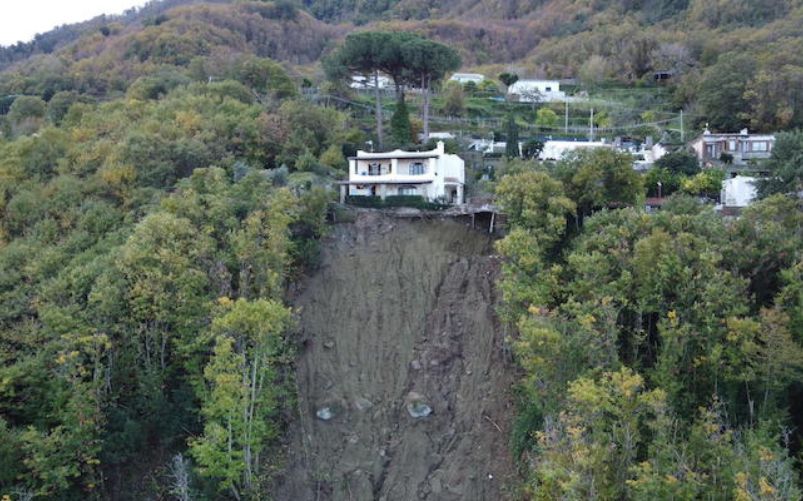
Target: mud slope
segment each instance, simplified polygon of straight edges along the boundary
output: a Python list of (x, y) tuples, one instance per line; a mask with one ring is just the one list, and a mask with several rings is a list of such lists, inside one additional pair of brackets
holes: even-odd
[[(325, 245), (321, 269), (308, 279), (293, 303), (301, 309), (299, 326), (305, 345), (298, 364), (299, 418), (291, 431), (288, 468), (276, 491), (280, 500), (350, 499), (355, 500), (504, 500), (513, 469), (507, 448), (512, 407), (510, 393), (513, 366), (505, 358), (501, 334), (494, 315), (494, 283), (498, 269), (489, 238), (454, 221), (409, 221), (390, 218), (376, 213), (361, 213), (354, 224), (338, 225)], [(424, 414), (428, 405), (432, 411), (427, 417), (412, 417), (410, 410)]]

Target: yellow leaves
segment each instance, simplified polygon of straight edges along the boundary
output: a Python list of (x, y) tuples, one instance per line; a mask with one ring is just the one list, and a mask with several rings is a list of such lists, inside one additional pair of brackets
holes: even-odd
[(766, 478), (762, 476), (759, 480), (759, 487), (760, 493), (764, 496), (769, 496), (774, 494), (776, 490), (769, 483)]
[(591, 329), (596, 321), (596, 317), (591, 314), (586, 314), (588, 315), (584, 315), (578, 319), (581, 326), (587, 329)]
[(775, 460), (775, 455), (772, 451), (767, 448), (763, 446), (759, 448), (759, 456), (762, 461), (766, 462), (770, 462), (774, 460)]
[(678, 319), (677, 312), (673, 309), (674, 310), (670, 310), (667, 314), (667, 317), (673, 327), (676, 327), (678, 324)]
[(112, 187), (120, 187), (124, 185), (132, 183), (136, 178), (136, 171), (134, 167), (130, 165), (111, 165), (103, 168), (98, 173), (101, 179)]
[(217, 299), (217, 304), (222, 307), (226, 308), (230, 308), (234, 303), (234, 301), (230, 298), (226, 296), (222, 296)]
[(185, 111), (177, 111), (175, 120), (179, 127), (184, 131), (191, 134), (200, 130), (203, 122), (202, 116), (193, 110), (189, 110)]

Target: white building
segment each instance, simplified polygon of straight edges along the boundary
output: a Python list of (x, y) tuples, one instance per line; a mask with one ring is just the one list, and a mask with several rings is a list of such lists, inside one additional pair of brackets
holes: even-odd
[(472, 73), (456, 73), (451, 76), (449, 80), (457, 82), (464, 85), (470, 82), (472, 82), (478, 85), (478, 84), (482, 83), (485, 79), (484, 75), (480, 74)]
[(520, 80), (508, 87), (508, 95), (516, 99), (520, 102), (541, 102), (566, 101), (566, 94), (560, 90), (560, 82), (555, 80)]
[(667, 154), (668, 150), (661, 143), (657, 143), (650, 146), (644, 143), (642, 143), (641, 148), (634, 151), (629, 151), (635, 156), (634, 169), (642, 171), (650, 169), (654, 166), (655, 162)]
[(544, 143), (543, 150), (539, 153), (538, 159), (542, 161), (556, 161), (560, 160), (569, 153), (577, 150), (599, 148), (613, 148), (613, 144), (602, 141), (571, 141), (549, 140)]
[(735, 177), (724, 180), (722, 184), (721, 197), (721, 204), (724, 209), (739, 209), (750, 205), (756, 197), (757, 193), (755, 184), (756, 178), (747, 176), (735, 176)]
[(745, 165), (750, 161), (762, 161), (770, 158), (775, 139), (774, 134), (750, 134), (747, 128), (737, 133), (712, 133), (707, 127), (701, 136), (694, 139), (690, 144), (701, 164), (707, 165), (719, 162), (723, 154), (730, 156), (734, 165)]
[(375, 89), (377, 83), (380, 90), (388, 88), (391, 86), (391, 80), (389, 77), (381, 75), (375, 80), (374, 76), (353, 75), (350, 85), (352, 89), (362, 90)]
[(388, 196), (401, 195), (420, 195), (429, 201), (444, 200), (453, 204), (464, 203), (465, 163), (459, 156), (445, 153), (444, 143), (439, 141), (435, 150), (416, 152), (398, 150), (381, 153), (375, 153), (358, 150), (356, 157), (349, 157), (349, 181), (341, 183), (341, 202), (345, 201), (346, 196), (378, 196), (384, 199)]
[[(455, 135), (450, 132), (430, 132), (428, 139), (450, 140), (455, 139)], [(419, 139), (421, 140), (425, 139), (423, 133), (419, 133)]]

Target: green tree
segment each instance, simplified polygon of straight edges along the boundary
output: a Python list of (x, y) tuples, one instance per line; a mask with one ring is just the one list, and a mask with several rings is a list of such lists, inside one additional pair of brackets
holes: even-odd
[(382, 147), (383, 141), (381, 92), (379, 86), (379, 73), (384, 69), (385, 53), (389, 38), (387, 34), (376, 32), (362, 32), (347, 36), (344, 45), (324, 61), (324, 67), (330, 79), (335, 80), (351, 79), (351, 73), (359, 73), (372, 76), (374, 80), (375, 102), (375, 112), (377, 139), (380, 147)]
[(461, 116), (465, 111), (465, 98), (463, 88), (459, 83), (453, 82), (449, 82), (445, 87), (445, 96), (442, 111), (448, 116)]
[(423, 91), (423, 142), (427, 141), (429, 137), (430, 92), (431, 87), (441, 81), (447, 73), (457, 70), (461, 64), (461, 60), (456, 51), (442, 44), (424, 39), (411, 39), (403, 41), (401, 56), (404, 61), (406, 77), (410, 84), (419, 86)]
[(558, 117), (556, 113), (552, 110), (548, 108), (543, 107), (539, 108), (536, 114), (536, 119), (535, 123), (538, 128), (543, 129), (550, 129), (555, 128), (558, 123)]
[(7, 117), (15, 134), (20, 134), (25, 135), (33, 133), (41, 127), (46, 116), (47, 106), (45, 102), (40, 98), (36, 96), (19, 96), (14, 101), (10, 107)]
[(543, 450), (534, 467), (534, 490), (540, 499), (581, 498), (622, 499), (627, 491), (627, 482), (631, 477), (631, 470), (637, 463), (639, 452), (647, 440), (642, 431), (653, 420), (665, 412), (665, 394), (660, 390), (648, 390), (642, 377), (629, 369), (623, 368), (614, 372), (605, 372), (598, 378), (580, 378), (568, 385), (568, 409), (559, 415), (544, 431), (537, 434), (539, 447)]
[(803, 129), (792, 131), (777, 134), (770, 160), (765, 165), (771, 174), (765, 178), (759, 179), (756, 187), (760, 198), (765, 198), (773, 194), (793, 194), (803, 191)]
[(702, 115), (707, 123), (714, 129), (725, 131), (736, 131), (746, 126), (747, 122), (744, 112), (749, 106), (744, 97), (747, 84), (755, 70), (755, 60), (748, 55), (733, 52), (720, 55), (716, 63), (705, 70), (699, 89), (698, 99), (702, 109)]
[(579, 217), (590, 215), (593, 211), (606, 207), (616, 207), (635, 204), (643, 192), (643, 178), (633, 170), (631, 155), (604, 148), (578, 151), (558, 163), (557, 176), (562, 179), (570, 197), (577, 204)]
[(412, 128), (408, 109), (404, 99), (398, 101), (390, 122), (392, 136), (397, 143), (401, 145), (409, 144), (413, 140), (412, 135)]
[(290, 312), (279, 303), (268, 300), (247, 301), (242, 299), (233, 302), (224, 298), (220, 302), (221, 314), (213, 320), (211, 328), (215, 341), (214, 354), (204, 370), (206, 385), (200, 396), (202, 403), (201, 413), (205, 419), (203, 436), (190, 440), (190, 450), (198, 463), (200, 474), (218, 479), (220, 488), (230, 490), (237, 499), (246, 494), (255, 494), (262, 459), (261, 454), (270, 441), (278, 436), (276, 417), (281, 389), (278, 371), (282, 363), (283, 343), (282, 335), (290, 322)]
[(498, 76), (499, 80), (507, 87), (509, 87), (519, 80), (519, 76), (515, 73), (504, 72)]
[(695, 155), (685, 150), (676, 151), (668, 153), (660, 158), (654, 163), (657, 168), (665, 169), (674, 174), (681, 174), (687, 176), (691, 176), (697, 174), (700, 170), (699, 163)]
[(541, 243), (541, 247), (552, 245), (561, 239), (567, 228), (567, 218), (574, 213), (576, 206), (565, 194), (562, 183), (543, 172), (533, 171), (527, 171), (503, 177), (496, 188), (497, 202), (514, 226), (531, 232)]

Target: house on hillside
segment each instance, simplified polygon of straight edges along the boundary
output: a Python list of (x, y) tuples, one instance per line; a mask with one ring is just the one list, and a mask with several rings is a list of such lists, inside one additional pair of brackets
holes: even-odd
[(578, 141), (556, 140), (546, 140), (542, 151), (538, 154), (538, 159), (542, 161), (556, 161), (560, 160), (567, 154), (574, 151), (583, 149), (606, 148), (612, 149), (615, 146), (611, 143), (607, 143), (604, 141)]
[(478, 85), (485, 80), (485, 76), (481, 74), (471, 73), (454, 73), (449, 79), (449, 81), (454, 81), (464, 85), (470, 82)]
[(359, 150), (356, 156), (349, 158), (349, 180), (340, 183), (340, 202), (345, 202), (347, 196), (376, 196), (384, 199), (389, 196), (420, 196), (429, 201), (443, 201), (453, 204), (460, 204), (464, 203), (465, 161), (457, 155), (445, 153), (444, 143), (440, 140), (434, 150), (417, 152), (398, 150), (381, 153), (376, 153)]
[(565, 93), (560, 90), (560, 82), (556, 80), (519, 80), (508, 87), (508, 96), (520, 102), (542, 102), (565, 101), (567, 97)]
[(762, 162), (770, 157), (775, 141), (775, 136), (771, 134), (750, 134), (747, 128), (737, 133), (713, 133), (706, 127), (702, 135), (693, 140), (690, 144), (702, 166), (710, 166), (722, 164), (729, 164), (738, 168)]

